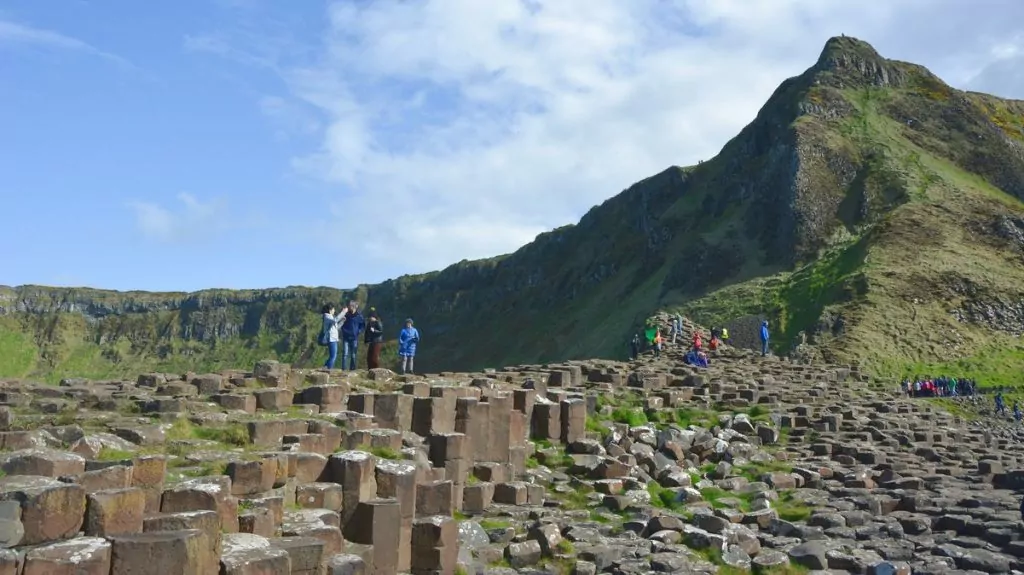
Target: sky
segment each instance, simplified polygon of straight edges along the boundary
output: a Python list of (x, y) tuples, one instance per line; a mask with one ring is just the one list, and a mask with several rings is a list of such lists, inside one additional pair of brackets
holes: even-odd
[(179, 0), (171, 3), (130, 0), (0, 0), (0, 285), (36, 284), (158, 291), (320, 285), (345, 288), (513, 251), (542, 232), (578, 220), (586, 211), (637, 181), (673, 165), (689, 165), (711, 157), (750, 120), (779, 83), (813, 65), (827, 38), (843, 33), (870, 42), (883, 56), (923, 64), (956, 87), (1024, 99), (1024, 3), (1017, 0), (387, 0)]

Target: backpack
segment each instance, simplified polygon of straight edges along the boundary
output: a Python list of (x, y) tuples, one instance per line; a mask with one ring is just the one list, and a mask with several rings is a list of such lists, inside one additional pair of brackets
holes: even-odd
[(329, 337), (327, 329), (322, 329), (317, 341), (318, 345), (323, 346), (327, 346), (329, 342)]

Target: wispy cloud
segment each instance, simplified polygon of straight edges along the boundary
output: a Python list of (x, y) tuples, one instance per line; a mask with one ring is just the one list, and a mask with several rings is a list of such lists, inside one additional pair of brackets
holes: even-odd
[(132, 68), (136, 67), (130, 61), (118, 55), (99, 49), (92, 45), (81, 40), (52, 31), (4, 20), (0, 20), (0, 43), (30, 45), (81, 52), (105, 59), (123, 66)]
[(190, 234), (198, 232), (211, 225), (217, 216), (223, 213), (224, 203), (219, 201), (202, 202), (189, 193), (180, 193), (177, 197), (180, 205), (174, 209), (165, 207), (157, 203), (136, 201), (128, 202), (128, 207), (134, 211), (136, 228), (146, 237), (164, 242), (188, 240)]
[[(277, 114), (285, 104), (311, 107), (321, 116), (319, 151), (293, 160), (296, 170), (337, 188), (329, 217), (319, 223), (339, 245), (366, 241), (365, 258), (411, 271), (435, 268), (459, 260), (512, 250), (544, 230), (575, 220), (588, 208), (633, 182), (673, 164), (689, 164), (711, 156), (752, 117), (780, 82), (810, 66), (827, 37), (844, 33), (870, 41), (888, 55), (940, 66), (951, 61), (952, 81), (963, 83), (992, 60), (993, 39), (1009, 38), (1024, 15), (1024, 5), (1004, 5), (1005, 10), (977, 10), (951, 0), (901, 0), (861, 3), (808, 0), (491, 0), (424, 0), (420, 2), (333, 2), (327, 11), (328, 29), (303, 48), (316, 56), (285, 64), (250, 39), (226, 36), (202, 46), (206, 51), (277, 70), (290, 92), (262, 102), (268, 115)], [(259, 57), (238, 58), (239, 44)], [(955, 45), (943, 40), (942, 30), (959, 39)], [(345, 237), (339, 235), (333, 222), (344, 222)]]

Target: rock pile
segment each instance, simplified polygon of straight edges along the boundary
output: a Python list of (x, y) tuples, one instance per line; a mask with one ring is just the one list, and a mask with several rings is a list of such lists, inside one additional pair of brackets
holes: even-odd
[(600, 361), (512, 367), (486, 373), (398, 376), (388, 370), (348, 373), (298, 369), (264, 360), (251, 370), (204, 374), (143, 374), (132, 382), (67, 379), (59, 387), (13, 380), (0, 385), (0, 575), (277, 574), (283, 575), (511, 573), (791, 573), (809, 570), (856, 573), (1006, 573), (1023, 568), (1024, 549), (1015, 489), (1024, 485), (1019, 438), (1010, 430), (977, 427), (921, 401), (913, 402), (875, 390), (857, 369), (828, 365), (799, 365), (734, 349), (722, 349), (701, 372), (680, 364), (681, 348), (670, 348), (660, 359), (623, 363)]

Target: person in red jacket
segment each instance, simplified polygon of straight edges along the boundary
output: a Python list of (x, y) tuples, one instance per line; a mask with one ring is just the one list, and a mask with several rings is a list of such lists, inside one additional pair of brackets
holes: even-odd
[(700, 351), (702, 347), (702, 340), (699, 331), (695, 330), (693, 338), (693, 350)]

